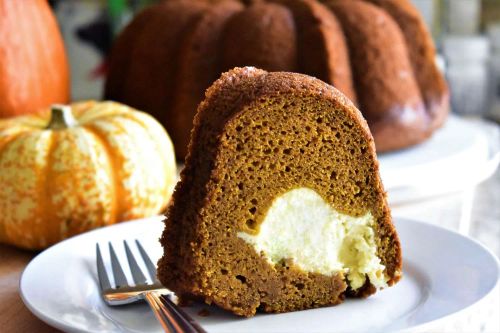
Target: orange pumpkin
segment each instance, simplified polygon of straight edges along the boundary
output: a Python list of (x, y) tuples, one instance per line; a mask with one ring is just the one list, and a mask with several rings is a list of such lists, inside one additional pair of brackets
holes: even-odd
[(63, 43), (55, 18), (46, 0), (0, 0), (0, 118), (35, 112), (54, 103), (66, 103), (69, 99), (69, 73), (67, 60)]
[(158, 214), (166, 207), (176, 182), (176, 167), (173, 147), (169, 137), (161, 125), (149, 115), (114, 102), (84, 102), (62, 107), (54, 107), (51, 113), (47, 111), (36, 115), (0, 119), (0, 242), (6, 243), (29, 249), (41, 249), (70, 236), (95, 228), (122, 221)]

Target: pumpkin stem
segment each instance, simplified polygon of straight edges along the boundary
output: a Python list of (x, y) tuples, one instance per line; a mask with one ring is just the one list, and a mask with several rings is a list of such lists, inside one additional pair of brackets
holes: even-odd
[(76, 126), (77, 122), (73, 114), (69, 105), (55, 104), (51, 106), (51, 118), (49, 123), (46, 128), (48, 129), (57, 130), (64, 129)]

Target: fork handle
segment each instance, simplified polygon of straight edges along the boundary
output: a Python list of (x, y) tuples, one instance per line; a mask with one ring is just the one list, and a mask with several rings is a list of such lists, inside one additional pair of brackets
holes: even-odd
[(153, 292), (146, 292), (143, 294), (145, 300), (149, 305), (153, 312), (157, 320), (161, 325), (164, 331), (169, 333), (171, 332), (175, 332), (173, 329), (172, 325), (169, 323), (168, 319), (162, 311), (162, 309), (160, 303), (160, 299), (158, 294)]
[(165, 332), (172, 333), (206, 333), (206, 331), (185, 312), (179, 307), (172, 302), (168, 296), (162, 296), (159, 292), (150, 291), (144, 293), (144, 298), (150, 306), (153, 311), (155, 316), (161, 325)]

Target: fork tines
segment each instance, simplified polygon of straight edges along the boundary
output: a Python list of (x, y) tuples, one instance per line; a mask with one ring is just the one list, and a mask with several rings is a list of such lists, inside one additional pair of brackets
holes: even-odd
[[(112, 273), (115, 287), (112, 286), (104, 265), (103, 259), (99, 244), (96, 242), (96, 249), (97, 271), (101, 290), (117, 289), (123, 287), (129, 287), (128, 281), (111, 242), (108, 242), (111, 262)], [(134, 281), (135, 285), (142, 285), (147, 284), (148, 280), (139, 266), (135, 257), (132, 252), (128, 242), (124, 240), (125, 251), (131, 274)], [(151, 283), (157, 282), (156, 275), (156, 269), (154, 265), (139, 241), (135, 240), (140, 255), (148, 271), (149, 279)]]
[(156, 277), (156, 270), (155, 266), (138, 240), (136, 240), (136, 246), (148, 272), (148, 278), (141, 269), (127, 241), (124, 241), (124, 246), (129, 268), (135, 285), (133, 287), (128, 284), (123, 268), (111, 243), (108, 244), (111, 261), (111, 268), (115, 287), (112, 286), (104, 265), (103, 257), (98, 243), (96, 246), (96, 256), (98, 277), (101, 289), (101, 295), (106, 303), (111, 306), (128, 304), (144, 300), (149, 304), (156, 317), (166, 332), (177, 333), (207, 333), (204, 329), (184, 311), (177, 306), (167, 297), (161, 295), (170, 294), (170, 291), (164, 288)]

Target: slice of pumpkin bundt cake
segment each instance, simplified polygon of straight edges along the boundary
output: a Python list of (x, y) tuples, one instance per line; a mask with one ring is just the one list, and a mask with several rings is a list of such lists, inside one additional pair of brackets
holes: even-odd
[(379, 173), (373, 140), (365, 120), (349, 100), (333, 87), (317, 79), (300, 74), (280, 72), (272, 73), (249, 67), (228, 71), (207, 90), (205, 99), (198, 108), (186, 163), (166, 216), (166, 226), (161, 241), (165, 253), (159, 262), (159, 277), (163, 284), (181, 297), (200, 297), (208, 303), (214, 303), (239, 315), (252, 316), (259, 310), (266, 312), (283, 312), (337, 304), (347, 296), (367, 296), (398, 281), (401, 275), (402, 260), (399, 239), (393, 225)]

